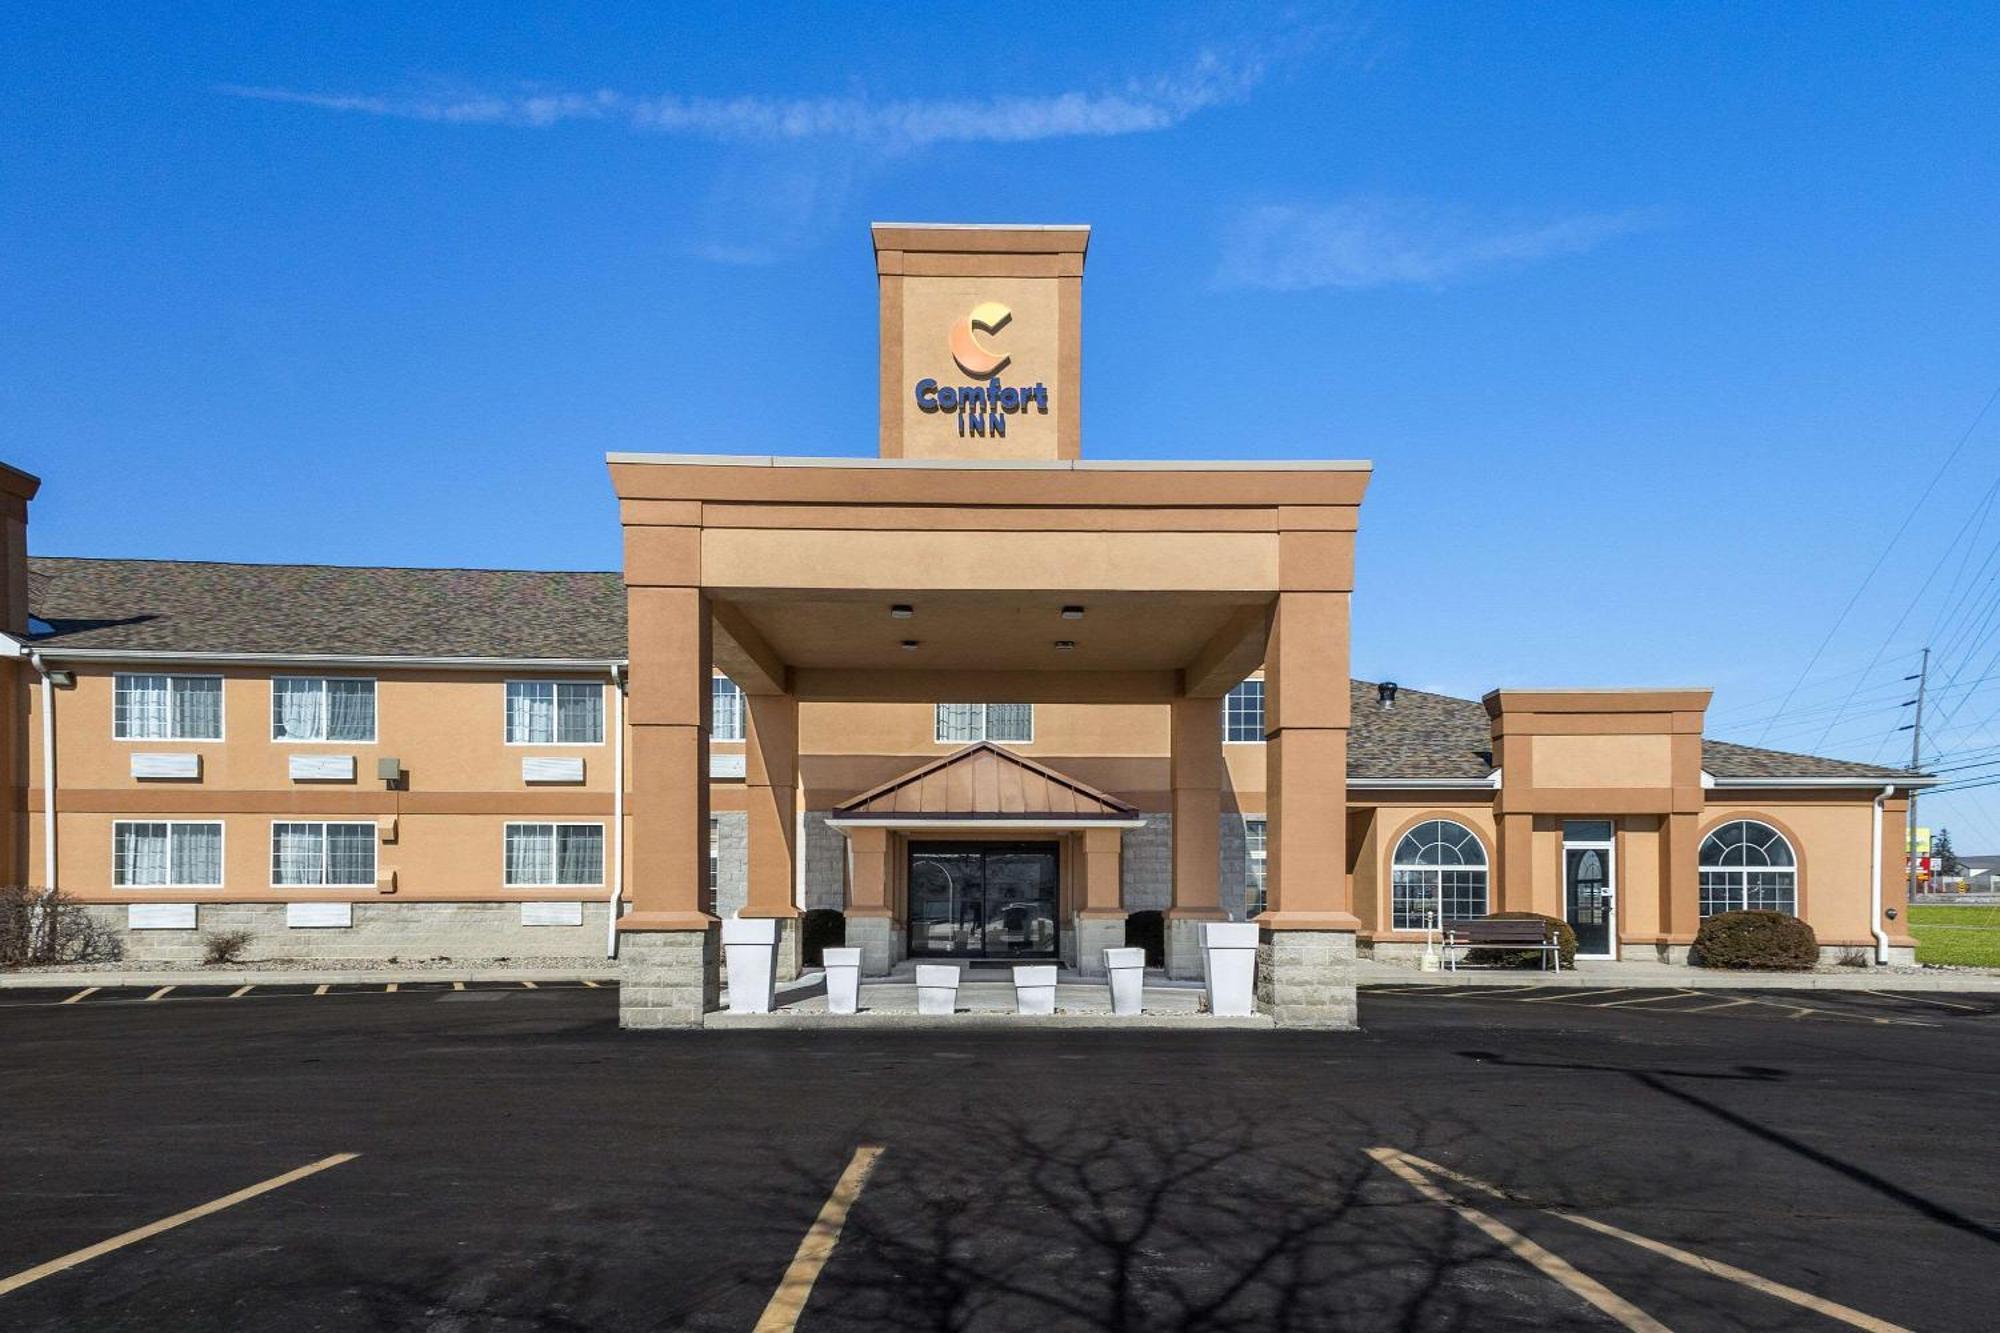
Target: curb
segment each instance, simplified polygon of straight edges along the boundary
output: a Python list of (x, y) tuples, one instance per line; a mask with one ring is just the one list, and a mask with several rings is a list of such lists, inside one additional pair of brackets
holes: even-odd
[(911, 1012), (865, 1012), (849, 1015), (810, 1013), (733, 1014), (719, 1011), (704, 1015), (703, 1028), (713, 1030), (742, 1029), (784, 1030), (799, 1029), (837, 1029), (860, 1030), (916, 1029), (935, 1030), (1053, 1028), (1076, 1030), (1165, 1030), (1238, 1029), (1275, 1030), (1277, 1024), (1266, 1015), (1243, 1018), (1221, 1018), (1206, 1014), (1144, 1014), (1123, 1017), (1105, 1013), (1081, 1013), (1046, 1016), (999, 1012), (970, 1012), (951, 1015), (921, 1015)]
[(378, 970), (216, 971), (45, 973), (10, 973), (0, 977), (0, 991), (12, 989), (128, 988), (169, 986), (334, 985), (407, 984), (429, 982), (580, 982), (586, 979), (615, 987), (618, 979), (615, 972), (544, 969), (444, 969), (413, 971)]

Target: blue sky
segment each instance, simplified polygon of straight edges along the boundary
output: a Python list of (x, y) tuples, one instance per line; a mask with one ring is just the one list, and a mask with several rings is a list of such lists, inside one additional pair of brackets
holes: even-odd
[[(1363, 521), (1355, 671), (1465, 695), (1501, 684), (1713, 684), (1712, 735), (1867, 758), (1895, 756), (1903, 673), (1928, 635), (1939, 640), (1943, 763), (2000, 742), (2000, 563), (1998, 408), (1973, 424), (2000, 380), (1999, 10), (1977, 6), (1112, 7), (796, 8), (690, 4), (553, 9), (390, 6), (52, 5), (10, 15), (0, 36), (0, 457), (45, 476), (31, 543), (42, 554), (614, 568), (618, 539), (605, 450), (869, 454), (875, 443), (871, 219), (1089, 222), (1096, 228), (1086, 289), (1084, 447), (1092, 456), (1362, 456), (1378, 465)], [(1960, 849), (2000, 848), (2000, 788), (1938, 798), (1926, 823), (1955, 825)]]

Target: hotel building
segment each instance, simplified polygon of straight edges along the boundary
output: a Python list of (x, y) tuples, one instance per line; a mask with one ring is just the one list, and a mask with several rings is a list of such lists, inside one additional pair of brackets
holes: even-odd
[(720, 916), (777, 918), (783, 971), (797, 971), (802, 913), (832, 908), (875, 975), (914, 957), (1059, 959), (1089, 975), (1139, 912), (1163, 914), (1167, 971), (1198, 976), (1198, 923), (1251, 917), (1261, 925), (1259, 1003), (1283, 1024), (1351, 1025), (1354, 957), (1420, 951), (1429, 923), (1513, 909), (1567, 918), (1586, 957), (1682, 961), (1704, 915), (1748, 905), (1797, 913), (1829, 953), (1908, 962), (1899, 842), (1911, 773), (1705, 739), (1706, 689), (1497, 689), (1475, 702), (1351, 679), (1348, 640), (1354, 547), (1371, 465), (1346, 461), (1099, 462), (1080, 450), (1081, 298), (1087, 228), (878, 225), (881, 438), (874, 458), (613, 455), (608, 462), (626, 539), (623, 571), (600, 573), (364, 568), (29, 557), (26, 526), (37, 479), (0, 469), (1, 780), (11, 814), (0, 851), (17, 882), (59, 887), (117, 930), (131, 959), (194, 957), (213, 931), (249, 930), (253, 957), (619, 957), (627, 1026), (696, 1025), (717, 1000)]

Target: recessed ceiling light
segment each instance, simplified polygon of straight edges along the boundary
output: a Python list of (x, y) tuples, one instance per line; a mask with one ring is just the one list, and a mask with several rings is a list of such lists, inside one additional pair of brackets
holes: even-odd
[(1076, 646), (1075, 641), (1069, 640), (1057, 640), (1053, 645), (1056, 650), (1061, 651), (1066, 651), (1073, 650)]
[(912, 639), (902, 640), (900, 646), (906, 651), (915, 651), (919, 646), (919, 641)]
[(902, 619), (913, 618), (914, 612), (913, 606), (906, 604), (894, 604), (889, 610), (893, 618)]
[(1067, 620), (1078, 620), (1084, 617), (1084, 607), (1076, 605), (1068, 605), (1061, 609), (1061, 617)]

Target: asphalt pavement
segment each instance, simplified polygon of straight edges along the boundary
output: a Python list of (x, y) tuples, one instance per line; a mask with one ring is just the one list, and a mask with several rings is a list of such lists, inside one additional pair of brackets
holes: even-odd
[(1809, 1014), (1753, 1002), (1536, 1003), (1508, 995), (1364, 993), (1361, 1033), (1022, 1030), (619, 1032), (613, 989), (500, 988), (21, 1004), (0, 1011), (0, 1326), (9, 1329), (752, 1329), (936, 1329), (1713, 1328), (1990, 1328), (2000, 1289), (2000, 1153), (1988, 1131), (2000, 1109), (2000, 1007), (1991, 996), (1804, 998)]

